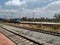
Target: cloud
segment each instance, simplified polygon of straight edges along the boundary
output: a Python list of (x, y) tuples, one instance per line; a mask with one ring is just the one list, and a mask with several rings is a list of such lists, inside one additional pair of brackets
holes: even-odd
[(26, 6), (26, 2), (25, 1), (15, 0), (10, 0), (4, 3), (6, 4), (4, 5), (9, 6), (18, 6), (22, 7)]
[(17, 13), (17, 10), (2, 10), (4, 9), (0, 10), (0, 13)]
[(54, 1), (55, 0), (25, 0), (27, 3), (27, 8), (29, 9), (40, 8), (44, 7), (50, 3)]
[(40, 0), (21, 0), (23, 1), (19, 0), (10, 0), (4, 3), (6, 4), (4, 5), (9, 6), (16, 6), (25, 7), (29, 9), (39, 8), (44, 7), (50, 3), (54, 1), (57, 1), (55, 0), (42, 0), (44, 1)]
[[(5, 9), (4, 11), (4, 9), (0, 9), (0, 18), (4, 18), (9, 19), (13, 17), (15, 17), (15, 14), (17, 19), (17, 10), (12, 9), (14, 10)], [(13, 15), (12, 16), (12, 14), (13, 14)]]
[[(34, 9), (35, 10), (35, 17), (39, 18), (40, 17), (45, 17), (52, 18), (55, 13), (59, 13), (60, 11), (60, 0), (42, 0), (44, 1), (40, 0), (22, 0), (24, 1), (16, 0), (12, 0), (5, 2), (6, 7), (7, 6), (12, 6), (10, 5), (14, 6), (18, 6), (16, 7), (20, 6), (23, 7), (27, 5), (26, 9), (21, 9), (23, 10), (19, 12), (22, 12), (19, 14), (23, 17), (24, 16), (28, 17), (32, 17), (33, 15), (33, 11)], [(32, 11), (31, 9), (33, 9)], [(17, 16), (16, 15), (16, 17), (17, 17)]]
[[(53, 17), (55, 13), (60, 13), (60, 1), (55, 1), (48, 4), (48, 5), (42, 8), (35, 8), (34, 10), (35, 10), (35, 17), (39, 18), (39, 17), (47, 17), (47, 18), (53, 18)], [(24, 13), (24, 12), (26, 12), (26, 10), (22, 12), (24, 13), (24, 15), (27, 15), (28, 16), (29, 15), (31, 18), (33, 14), (32, 14), (33, 12), (32, 12), (33, 10), (32, 10), (29, 12), (28, 10), (27, 13)], [(27, 14), (29, 12), (29, 14)], [(30, 14), (30, 15), (29, 15)]]
[(48, 17), (52, 18), (55, 13), (60, 13), (60, 1), (55, 1), (49, 4), (45, 7), (38, 9), (36, 9), (40, 12), (36, 13), (44, 17)]
[(59, 11), (60, 9), (60, 1), (56, 1), (54, 2), (53, 2), (49, 4), (47, 4), (49, 5), (44, 8), (55, 11)]

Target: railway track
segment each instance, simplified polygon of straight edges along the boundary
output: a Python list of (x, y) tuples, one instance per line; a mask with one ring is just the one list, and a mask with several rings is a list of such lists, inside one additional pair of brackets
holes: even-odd
[(17, 45), (53, 45), (51, 44), (47, 44), (49, 43), (39, 41), (33, 38), (27, 37), (29, 36), (21, 35), (19, 34), (14, 31), (12, 31), (3, 27), (0, 27), (0, 32), (2, 33), (11, 40)]
[(49, 31), (38, 29), (29, 28), (25, 27), (21, 27), (16, 25), (6, 24), (7, 25), (19, 28), (26, 29), (31, 31), (40, 32), (38, 33), (43, 33), (56, 36), (60, 37), (60, 33)]
[(11, 40), (17, 45), (41, 45), (43, 44), (39, 44), (35, 42), (34, 42), (31, 40), (24, 38), (24, 37), (17, 34), (13, 32), (9, 31), (5, 30), (7, 29), (2, 29), (2, 32), (0, 29), (1, 34), (2, 33)]
[(43, 45), (41, 44), (40, 44), (31, 40), (19, 35), (13, 32), (9, 31), (8, 32), (5, 28), (4, 30), (0, 31), (2, 33), (10, 39), (17, 45)]

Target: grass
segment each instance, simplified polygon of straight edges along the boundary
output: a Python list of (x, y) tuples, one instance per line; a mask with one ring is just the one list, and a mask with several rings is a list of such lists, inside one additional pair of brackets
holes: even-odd
[[(56, 32), (60, 33), (60, 26), (58, 25), (54, 25), (50, 26), (46, 25), (48, 26), (44, 25), (39, 24), (41, 25), (36, 25), (24, 24), (21, 24), (17, 25), (17, 26), (29, 28), (38, 29), (42, 29), (43, 30)], [(19, 32), (18, 30), (17, 32)], [(14, 23), (14, 25), (15, 25), (15, 24)]]
[[(52, 26), (44, 26), (44, 25), (29, 25), (27, 24), (27, 25), (26, 24), (22, 24), (24, 27), (27, 27), (27, 28), (42, 29), (42, 30), (46, 30), (47, 31), (59, 32), (60, 33), (60, 26), (57, 25), (52, 25)], [(26, 26), (25, 25), (26, 25)], [(28, 25), (28, 26), (27, 25)]]
[(58, 32), (60, 33), (60, 28), (58, 27), (47, 26), (43, 26), (46, 27), (42, 29), (49, 31)]

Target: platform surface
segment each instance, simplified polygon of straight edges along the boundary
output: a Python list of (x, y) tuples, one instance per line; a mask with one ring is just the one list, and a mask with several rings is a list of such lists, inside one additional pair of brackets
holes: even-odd
[(0, 45), (17, 45), (14, 43), (1, 33), (0, 34)]

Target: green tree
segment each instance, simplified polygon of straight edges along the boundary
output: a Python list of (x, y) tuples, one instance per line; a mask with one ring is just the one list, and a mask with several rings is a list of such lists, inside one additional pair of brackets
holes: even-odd
[(21, 17), (21, 21), (27, 21), (27, 17), (23, 17), (22, 19)]
[(54, 16), (55, 22), (60, 22), (60, 14), (55, 14)]

